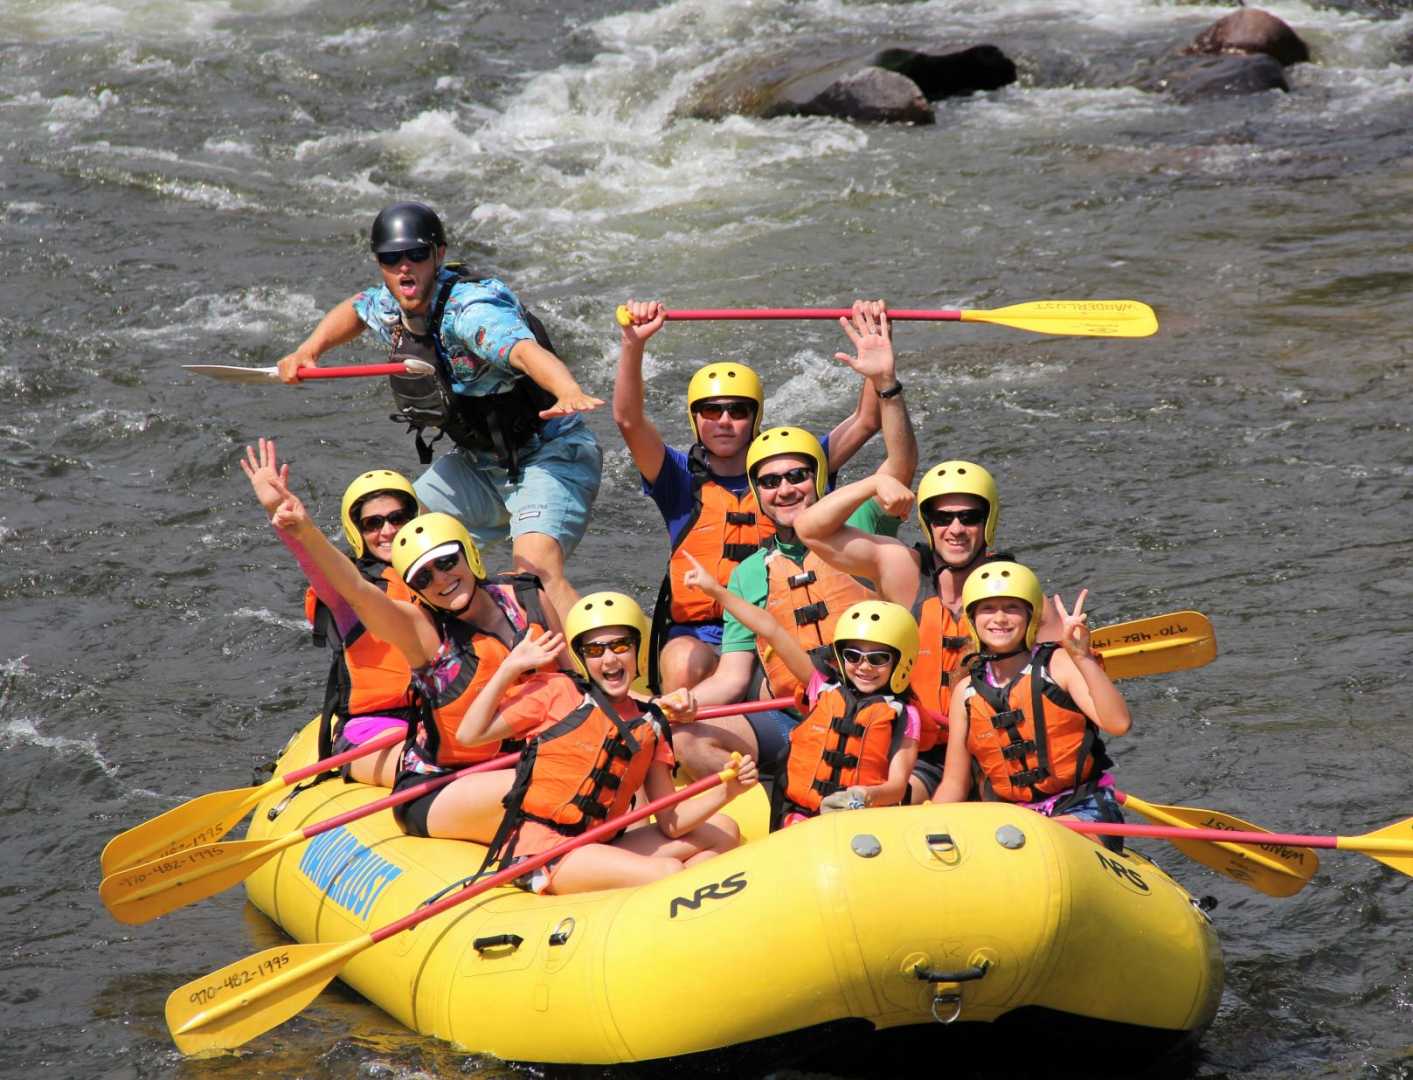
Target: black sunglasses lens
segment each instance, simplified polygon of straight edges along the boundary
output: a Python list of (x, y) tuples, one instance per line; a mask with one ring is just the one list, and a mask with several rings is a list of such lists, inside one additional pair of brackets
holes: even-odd
[(360, 526), (363, 532), (371, 532), (380, 531), (386, 524), (399, 528), (411, 519), (411, 515), (405, 511), (398, 510), (386, 515), (372, 515), (360, 521)]
[(456, 554), (450, 554), (439, 557), (432, 564), (440, 571), (445, 572), (449, 572), (454, 569), (459, 562), (460, 556)]
[(404, 260), (414, 263), (421, 263), (427, 260), (431, 254), (431, 247), (423, 244), (419, 246), (401, 251), (379, 252), (376, 256), (379, 263), (384, 266), (389, 267), (397, 266)]
[(937, 510), (929, 510), (926, 515), (930, 524), (941, 527), (949, 526), (954, 520), (967, 527), (972, 527), (984, 523), (987, 511), (973, 508), (959, 511)]

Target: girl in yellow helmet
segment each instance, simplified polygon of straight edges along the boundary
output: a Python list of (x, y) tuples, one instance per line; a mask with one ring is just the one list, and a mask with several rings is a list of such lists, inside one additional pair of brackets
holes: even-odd
[[(466, 739), (481, 740), (510, 737), (528, 720), (542, 724), (520, 762), (503, 825), (490, 846), (490, 857), (509, 866), (626, 812), (640, 789), (653, 801), (674, 791), (669, 721), (680, 724), (695, 719), (696, 703), (685, 687), (653, 702), (647, 700), (645, 646), (650, 626), (637, 603), (623, 593), (600, 592), (583, 597), (566, 616), (564, 632), (525, 637), (508, 656), (468, 711), (461, 728)], [(608, 842), (581, 846), (530, 875), (522, 884), (533, 891), (561, 894), (645, 884), (738, 845), (739, 827), (718, 809), (756, 783), (756, 764), (746, 757), (733, 780), (665, 810)], [(565, 651), (566, 638), (577, 675), (533, 674)]]
[[(498, 755), (500, 743), (465, 744), (456, 735), (464, 713), (513, 647), (530, 631), (560, 630), (558, 618), (534, 577), (508, 574), (489, 581), (477, 547), (460, 521), (446, 514), (424, 514), (402, 525), (392, 541), (392, 569), (415, 595), (413, 602), (394, 599), (364, 579), (351, 562), (328, 542), (281, 475), (267, 480), (281, 498), (270, 521), (301, 549), (372, 634), (401, 651), (411, 668), (419, 706), (416, 731), (406, 747), (395, 789)], [(457, 782), (397, 808), (398, 821), (411, 834), (487, 842), (501, 819), (500, 800), (509, 786), (511, 770), (474, 775), (475, 783)], [(529, 735), (532, 724), (518, 734)]]
[[(296, 545), (290, 545), (311, 583), (306, 593), (306, 615), (319, 644), (328, 643), (333, 654), (321, 716), (318, 756), (325, 758), (359, 745), (394, 727), (405, 731), (413, 714), (408, 663), (399, 651), (372, 635)], [(418, 514), (418, 503), (411, 482), (392, 470), (378, 469), (363, 473), (349, 484), (342, 499), (341, 518), (351, 557), (362, 576), (393, 598), (410, 600), (412, 594), (391, 568), (392, 541), (399, 528)], [(269, 481), (275, 477), (287, 483), (289, 466), (279, 464), (274, 443), (261, 439), (258, 452), (249, 446), (240, 464), (266, 513), (274, 513), (282, 500), (279, 492)], [(392, 787), (398, 774), (400, 752), (394, 747), (356, 760), (344, 768), (345, 777), (377, 786)]]
[(1067, 610), (1058, 595), (1053, 600), (1060, 640), (1036, 644), (1045, 598), (1038, 580), (1028, 568), (1010, 561), (993, 561), (979, 566), (968, 578), (961, 601), (979, 654), (951, 694), (948, 739), (943, 777), (932, 801), (947, 802), (966, 799), (975, 781), (982, 799), (1016, 802), (1049, 816), (1071, 816), (1086, 820), (1122, 821), (1106, 770), (1110, 762), (1099, 733), (1121, 736), (1132, 726), (1128, 707), (1092, 650), (1084, 607), (1088, 590), (1081, 590), (1072, 610)]
[(814, 658), (776, 617), (720, 585), (713, 576), (697, 565), (687, 576), (687, 583), (713, 597), (776, 652), (800, 685), (795, 694), (805, 719), (791, 730), (783, 760), (762, 763), (763, 770), (774, 777), (772, 825), (789, 825), (822, 812), (897, 804), (904, 800), (915, 759), (921, 719), (908, 687), (918, 652), (918, 629), (910, 613), (900, 605), (868, 599), (848, 607), (836, 623), (832, 663)]

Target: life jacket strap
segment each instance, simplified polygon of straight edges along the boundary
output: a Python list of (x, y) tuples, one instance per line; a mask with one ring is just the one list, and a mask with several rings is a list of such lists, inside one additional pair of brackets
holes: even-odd
[(823, 600), (795, 609), (794, 614), (796, 624), (802, 626), (816, 624), (824, 620), (829, 614), (827, 605)]

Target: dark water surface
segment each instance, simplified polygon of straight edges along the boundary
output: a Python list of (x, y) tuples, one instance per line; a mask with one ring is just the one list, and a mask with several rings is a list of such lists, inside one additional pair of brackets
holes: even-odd
[[(347, 381), (293, 389), (227, 386), (186, 376), (180, 363), (274, 364), (331, 304), (375, 279), (362, 241), (381, 203), (416, 194), (442, 209), (461, 256), (502, 273), (541, 310), (586, 387), (608, 396), (617, 352), (612, 306), (630, 296), (661, 296), (676, 306), (841, 304), (860, 294), (918, 307), (994, 307), (1044, 297), (1138, 297), (1158, 308), (1161, 334), (1135, 342), (1039, 337), (999, 328), (907, 325), (896, 334), (925, 464), (956, 455), (989, 463), (1003, 487), (1003, 538), (1065, 596), (1088, 585), (1099, 624), (1193, 606), (1213, 618), (1223, 655), (1207, 670), (1126, 684), (1137, 723), (1114, 748), (1121, 783), (1149, 800), (1217, 808), (1283, 831), (1362, 834), (1410, 814), (1413, 413), (1413, 91), (1407, 59), (1413, 18), (1397, 3), (1271, 4), (1312, 44), (1318, 62), (1290, 70), (1293, 92), (1188, 106), (1086, 79), (1188, 39), (1227, 9), (1139, 0), (880, 3), (690, 0), (666, 4), (145, 0), (110, 5), (13, 0), (0, 6), (0, 338), (0, 815), (0, 1075), (32, 1077), (419, 1076), (500, 1068), (408, 1033), (337, 988), (276, 1034), (216, 1061), (183, 1062), (166, 1036), (162, 1002), (178, 984), (278, 939), (236, 891), (143, 928), (120, 928), (97, 903), (98, 853), (109, 836), (202, 791), (241, 785), (316, 708), (326, 663), (302, 629), (299, 576), (254, 507), (235, 460), (246, 441), (273, 434), (331, 530), (346, 480), (372, 465), (416, 469), (380, 384)], [(1413, 1076), (1410, 879), (1360, 854), (1329, 852), (1308, 888), (1285, 901), (1254, 894), (1158, 845), (1144, 845), (1196, 893), (1215, 896), (1229, 985), (1189, 1076)], [(673, 121), (689, 86), (719, 65), (827, 34), (860, 44), (994, 42), (1022, 60), (1023, 85), (942, 106), (934, 128), (869, 129), (826, 120)], [(652, 342), (650, 410), (680, 443), (684, 380), (705, 359), (746, 358), (768, 378), (770, 419), (830, 426), (855, 390), (831, 358), (843, 340), (829, 324), (678, 324)], [(609, 453), (593, 526), (571, 569), (579, 587), (627, 586), (648, 602), (666, 540), (605, 411), (592, 420)]]

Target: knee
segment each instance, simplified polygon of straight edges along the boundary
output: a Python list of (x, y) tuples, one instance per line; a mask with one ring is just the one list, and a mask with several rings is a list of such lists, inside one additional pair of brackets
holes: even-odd
[(683, 862), (670, 856), (653, 856), (650, 871), (653, 880), (658, 880), (672, 875), (682, 870), (684, 866)]
[(660, 656), (664, 693), (682, 687), (692, 688), (713, 674), (719, 658), (711, 647), (691, 637), (678, 637), (665, 645)]
[(713, 816), (707, 823), (717, 831), (718, 836), (714, 837), (710, 846), (714, 851), (723, 852), (730, 851), (741, 844), (741, 834), (740, 827), (734, 818), (726, 814), (719, 814)]

